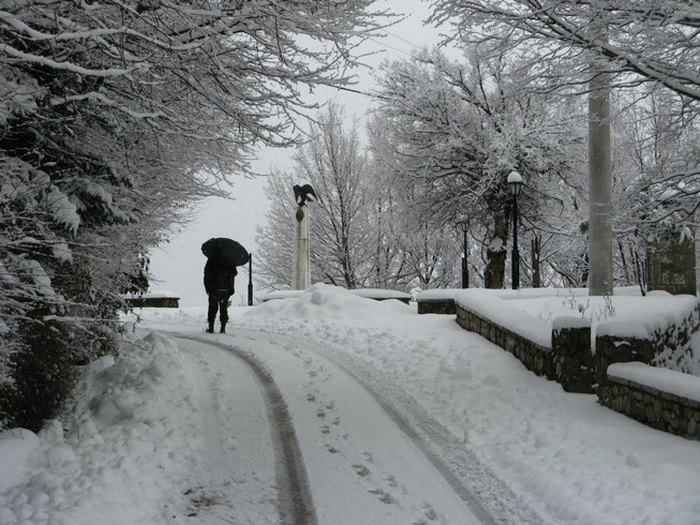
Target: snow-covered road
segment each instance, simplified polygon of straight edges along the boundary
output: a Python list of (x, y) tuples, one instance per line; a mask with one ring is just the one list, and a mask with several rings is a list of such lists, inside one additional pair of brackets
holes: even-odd
[[(314, 525), (315, 521), (303, 468), (284, 403), (279, 392), (255, 363), (224, 345), (181, 338), (176, 341), (189, 362), (187, 367), (195, 387), (195, 411), (200, 414), (201, 448), (198, 461), (189, 467), (187, 479), (180, 482), (184, 489), (176, 494), (182, 494), (188, 502), (187, 522), (216, 524), (235, 523), (287, 524)], [(176, 515), (174, 522), (183, 522)]]
[(272, 301), (253, 308), (233, 308), (229, 334), (203, 334), (205, 309), (143, 309), (139, 325), (145, 337), (127, 338), (120, 356), (105, 356), (87, 367), (71, 408), (37, 434), (17, 428), (0, 434), (0, 525), (190, 525), (307, 523), (360, 525), (496, 523), (526, 525), (700, 525), (700, 443), (654, 430), (599, 405), (595, 395), (565, 393), (557, 383), (535, 376), (511, 355), (476, 335), (460, 329), (453, 316), (417, 315), (415, 308), (396, 301), (372, 301), (332, 287), (317, 284), (297, 298)]
[[(212, 389), (220, 395), (216, 399), (202, 391), (198, 396), (203, 422), (205, 448), (201, 471), (188, 483), (198, 488), (192, 492), (196, 508), (187, 522), (214, 523), (260, 523), (275, 522), (263, 496), (275, 492), (269, 468), (252, 491), (261, 491), (258, 500), (264, 503), (258, 513), (270, 521), (241, 519), (228, 521), (229, 505), (223, 503), (237, 498), (236, 508), (249, 508), (251, 514), (258, 514), (246, 493), (226, 495), (226, 486), (234, 494), (241, 488), (225, 473), (238, 472), (244, 477), (251, 473), (235, 463), (242, 459), (247, 463), (260, 457), (262, 466), (271, 462), (265, 451), (275, 450), (275, 464), (293, 472), (289, 482), (284, 473), (277, 475), (276, 491), (281, 510), (281, 523), (353, 524), (489, 523), (493, 521), (464, 487), (449, 482), (450, 470), (437, 468), (423, 453), (413, 433), (384, 410), (388, 404), (329, 359), (321, 355), (322, 349), (312, 341), (284, 339), (277, 336), (248, 330), (237, 332), (235, 336), (224, 335), (178, 338), (178, 345), (183, 354), (193, 357), (192, 368), (200, 377), (196, 383), (203, 385), (222, 380), (232, 384), (223, 398), (220, 385)], [(248, 458), (237, 458), (236, 449), (226, 446), (231, 434), (239, 436), (242, 430), (245, 449), (252, 453)], [(237, 422), (249, 420), (259, 423), (250, 428), (241, 427)], [(297, 465), (297, 437), (304, 465)], [(269, 391), (280, 392), (286, 407), (280, 407), (280, 399)], [(269, 425), (260, 425), (260, 416), (267, 414)], [(221, 362), (222, 349), (231, 362)], [(307, 473), (310, 495), (305, 491)], [(290, 507), (288, 502), (296, 502), (300, 508)], [(275, 441), (282, 441), (282, 446), (272, 447)]]

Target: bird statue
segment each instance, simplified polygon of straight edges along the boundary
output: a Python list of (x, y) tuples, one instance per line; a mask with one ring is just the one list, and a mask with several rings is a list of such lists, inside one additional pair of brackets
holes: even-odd
[(299, 207), (305, 206), (307, 200), (311, 202), (318, 199), (311, 185), (309, 184), (304, 184), (303, 186), (295, 185), (294, 184), (293, 188), (295, 199)]

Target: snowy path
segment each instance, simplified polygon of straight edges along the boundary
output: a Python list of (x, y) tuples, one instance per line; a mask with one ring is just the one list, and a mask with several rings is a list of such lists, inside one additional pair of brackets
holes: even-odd
[[(352, 424), (355, 431), (369, 428), (365, 436), (370, 442), (367, 447), (384, 446), (392, 450), (394, 437), (398, 431), (402, 440), (410, 442), (411, 447), (403, 451), (398, 463), (403, 464), (410, 458), (420, 458), (424, 467), (440, 479), (426, 479), (427, 487), (417, 488), (415, 494), (430, 494), (434, 499), (425, 498), (424, 510), (435, 519), (438, 514), (432, 511), (432, 501), (439, 501), (442, 494), (461, 499), (460, 508), (469, 508), (473, 514), (469, 519), (447, 514), (441, 515), (439, 523), (493, 523), (546, 524), (548, 520), (533, 510), (529, 504), (516, 494), (486, 467), (454, 437), (388, 377), (360, 360), (354, 359), (344, 346), (335, 344), (329, 340), (323, 343), (301, 336), (295, 338), (257, 330), (239, 329), (235, 336), (236, 343), (254, 346), (259, 356), (272, 364), (286, 362), (282, 368), (286, 369), (301, 361), (308, 370), (309, 378), (303, 385), (308, 392), (307, 399), (317, 398), (316, 391), (334, 388), (336, 396), (342, 397), (346, 410), (358, 409), (357, 401), (361, 399), (381, 410), (383, 422), (391, 421), (391, 429), (376, 426), (359, 407), (360, 413)], [(339, 432), (328, 432), (335, 428), (324, 423), (321, 428), (322, 433), (333, 439)], [(324, 459), (320, 457), (320, 476), (323, 476)], [(318, 414), (327, 412), (320, 402)], [(355, 385), (352, 389), (343, 387), (347, 383)], [(366, 523), (350, 519), (347, 523)], [(347, 433), (342, 439), (352, 442)], [(295, 387), (291, 384), (288, 392), (293, 392)], [(336, 399), (330, 403), (335, 410)], [(395, 474), (389, 473), (387, 477), (391, 480)], [(382, 489), (376, 489), (379, 495), (383, 495)], [(438, 487), (437, 494), (433, 494), (434, 487)], [(424, 523), (420, 517), (415, 523)], [(298, 398), (305, 393), (303, 388)]]
[[(308, 475), (312, 497), (319, 523), (336, 525), (365, 523), (400, 524), (472, 524), (493, 522), (473, 498), (469, 499), (463, 486), (457, 490), (447, 471), (436, 468), (419, 447), (410, 431), (398, 424), (373, 393), (335, 363), (315, 353), (271, 335), (252, 331), (243, 335), (210, 337), (210, 343), (180, 339), (181, 350), (202, 356), (209, 348), (210, 354), (226, 347), (232, 356), (241, 356), (269, 381), (267, 387), (279, 387), (295, 427), (287, 432), (296, 432)], [(209, 446), (210, 461), (221, 462), (221, 447)], [(210, 435), (227, 431), (219, 423), (208, 421)], [(267, 450), (270, 446), (264, 443), (249, 443), (249, 450)], [(235, 396), (228, 401), (237, 405), (247, 397)], [(271, 420), (286, 424), (283, 418), (272, 416)], [(217, 417), (231, 417), (233, 414), (221, 414)], [(231, 382), (237, 382), (239, 377), (230, 377)], [(259, 405), (251, 410), (263, 411)], [(212, 412), (202, 408), (203, 415)], [(469, 509), (470, 504), (479, 517)], [(232, 368), (226, 367), (227, 375)]]
[[(126, 337), (119, 357), (106, 356), (89, 365), (76, 393), (74, 406), (38, 434), (18, 429), (0, 434), (0, 525), (164, 525), (275, 524), (295, 521), (294, 513), (315, 516), (319, 525), (413, 525), (493, 523), (519, 525), (700, 525), (700, 444), (651, 429), (599, 405), (593, 395), (564, 393), (559, 385), (530, 373), (510, 354), (459, 328), (450, 316), (416, 316), (415, 308), (399, 303), (369, 301), (320, 284), (296, 299), (273, 301), (256, 307), (234, 310), (230, 334), (203, 334), (205, 309), (178, 310), (144, 309), (145, 338)], [(306, 475), (306, 482), (290, 482), (289, 466)], [(299, 454), (284, 452), (295, 447), (286, 437), (293, 429)], [(301, 513), (294, 496), (307, 497)]]
[[(178, 345), (192, 360), (192, 370), (199, 376), (194, 382), (198, 387), (197, 395), (204, 443), (201, 463), (194, 467), (195, 472), (190, 481), (193, 488), (188, 490), (194, 508), (188, 517), (205, 524), (230, 523), (278, 523), (294, 525), (312, 525), (316, 523), (305, 473), (293, 428), (282, 396), (263, 368), (251, 357), (226, 345), (201, 339), (193, 336), (180, 336)], [(274, 456), (270, 457), (269, 450), (274, 450)]]

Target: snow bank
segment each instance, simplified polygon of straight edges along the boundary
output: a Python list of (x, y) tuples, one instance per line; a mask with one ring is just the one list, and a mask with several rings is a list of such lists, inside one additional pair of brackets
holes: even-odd
[[(500, 351), (480, 337), (461, 329), (450, 316), (417, 316), (409, 307), (399, 304), (391, 312), (378, 309), (384, 303), (365, 301), (363, 310), (359, 310), (352, 295), (345, 293), (349, 311), (337, 321), (309, 303), (309, 296), (251, 308), (236, 321), (252, 333), (274, 333), (302, 352), (328, 354), (351, 361), (357, 370), (366, 370), (379, 392), (391, 392), (394, 383), (440, 423), (432, 428), (444, 428), (515, 491), (518, 496), (536, 506), (548, 519), (541, 523), (617, 524), (684, 525), (696, 522), (700, 505), (700, 444), (646, 427), (598, 404), (594, 395), (564, 393), (558, 384), (544, 380), (525, 369), (510, 353)], [(266, 316), (273, 308), (283, 315)], [(328, 291), (340, 302), (339, 292)], [(172, 324), (179, 326), (182, 319), (176, 317)], [(521, 301), (502, 301), (512, 306)]]
[(655, 333), (666, 331), (669, 326), (679, 326), (685, 324), (686, 320), (698, 303), (698, 298), (687, 295), (671, 296), (653, 295), (639, 299), (615, 302), (615, 320), (599, 324), (595, 334), (599, 336), (634, 337), (640, 339), (650, 340), (654, 338)]
[(415, 309), (397, 300), (375, 301), (369, 301), (353, 291), (342, 288), (319, 283), (314, 285), (307, 289), (285, 299), (265, 302), (254, 309), (249, 311), (247, 315), (258, 316), (276, 316), (307, 319), (333, 319), (353, 321), (363, 320), (369, 322), (377, 319), (376, 313), (385, 313), (391, 311), (407, 313), (414, 313)]
[(139, 294), (134, 294), (132, 293), (123, 295), (124, 298), (130, 298), (140, 299), (161, 298), (179, 298), (179, 295), (174, 292), (168, 291), (154, 291), (149, 293)]
[[(339, 287), (331, 286), (331, 288), (345, 291), (360, 297), (380, 300), (395, 299), (412, 300), (412, 295), (401, 291), (373, 288), (366, 288), (349, 290)], [(320, 283), (305, 290), (288, 290), (271, 292), (262, 298), (264, 302), (275, 299), (295, 299), (300, 297), (306, 293), (312, 293), (313, 290), (317, 290), (319, 287), (330, 286)]]
[(302, 290), (284, 290), (282, 291), (277, 291), (271, 292), (264, 296), (262, 299), (264, 302), (269, 300), (280, 299), (284, 299), (297, 298), (305, 292)]
[[(25, 479), (29, 469), (29, 459), (32, 453), (39, 445), (39, 441), (36, 435), (27, 429), (17, 428), (0, 433), (0, 462), (2, 474), (0, 478), (0, 493), (4, 492), (10, 488), (19, 484)], [(2, 510), (0, 510), (0, 522), (2, 522)]]
[(379, 300), (394, 299), (411, 300), (412, 298), (411, 294), (394, 290), (371, 288), (363, 288), (359, 289), (351, 290), (351, 292), (361, 297)]
[(73, 410), (61, 421), (52, 421), (37, 435), (26, 430), (16, 429), (0, 434), (0, 471), (2, 475), (0, 498), (0, 524), (48, 524), (57, 525), (135, 523), (165, 523), (165, 514), (172, 513), (162, 504), (173, 490), (168, 478), (186, 464), (171, 458), (186, 456), (197, 422), (181, 419), (179, 407), (190, 405), (190, 386), (182, 357), (173, 342), (153, 332), (139, 345), (132, 344), (117, 360), (107, 355), (91, 364), (78, 388)]

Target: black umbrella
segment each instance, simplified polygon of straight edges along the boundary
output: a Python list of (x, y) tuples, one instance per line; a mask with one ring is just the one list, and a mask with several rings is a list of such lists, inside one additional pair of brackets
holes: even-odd
[(250, 258), (248, 252), (241, 244), (234, 240), (227, 238), (211, 238), (202, 245), (201, 249), (203, 253), (207, 258), (216, 262), (222, 265), (233, 266), (239, 266), (247, 264)]

